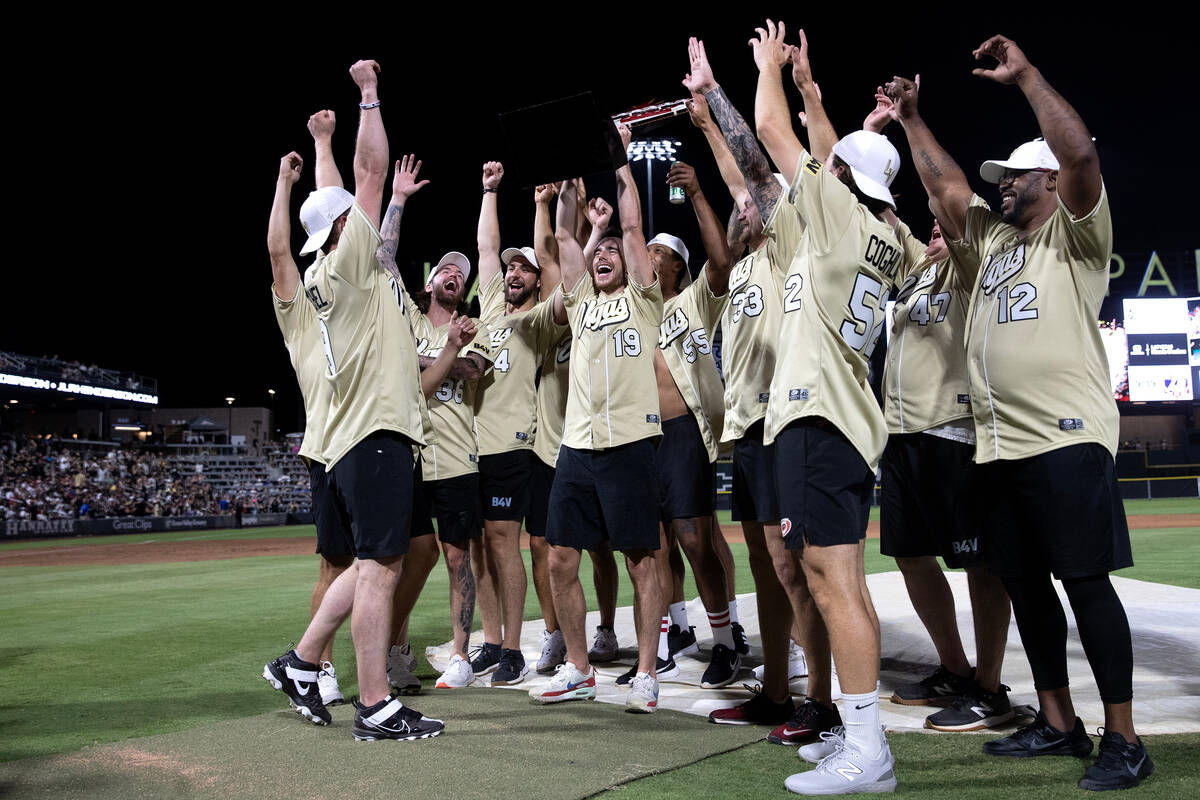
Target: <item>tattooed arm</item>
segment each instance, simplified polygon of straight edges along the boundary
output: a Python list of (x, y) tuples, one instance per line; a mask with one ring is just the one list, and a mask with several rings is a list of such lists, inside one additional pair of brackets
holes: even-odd
[(732, 105), (722, 89), (715, 81), (705, 53), (703, 42), (693, 37), (689, 41), (689, 54), (692, 71), (684, 78), (684, 85), (693, 92), (703, 95), (708, 105), (711, 116), (717, 123), (727, 145), (764, 222), (769, 219), (783, 191), (771, 171), (754, 135), (741, 115)]
[(426, 180), (416, 181), (422, 162), (413, 155), (408, 155), (396, 162), (392, 196), (380, 229), (381, 243), (377, 250), (377, 256), (380, 266), (394, 278), (399, 285), (403, 285), (395, 259), (398, 243), (401, 218), (408, 198), (430, 182)]
[(1031, 65), (1016, 44), (1003, 36), (993, 36), (972, 53), (977, 60), (989, 55), (999, 63), (992, 69), (975, 68), (973, 74), (1004, 84), (1015, 84), (1020, 87), (1035, 112), (1043, 137), (1060, 165), (1057, 188), (1059, 196), (1068, 209), (1077, 215), (1089, 213), (1099, 200), (1102, 183), (1097, 151), (1086, 126), (1077, 113), (1061, 95), (1051, 87), (1039, 71)]
[(919, 85), (919, 74), (914, 81), (896, 76), (884, 89), (895, 105), (895, 112), (905, 131), (919, 176), (930, 199), (930, 208), (940, 223), (943, 234), (950, 239), (961, 239), (965, 234), (966, 215), (973, 193), (962, 170), (937, 141), (918, 113), (917, 105)]

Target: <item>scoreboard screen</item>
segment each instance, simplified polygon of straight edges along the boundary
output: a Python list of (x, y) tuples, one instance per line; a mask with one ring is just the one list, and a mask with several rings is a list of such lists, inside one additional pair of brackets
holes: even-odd
[[(1128, 372), (1128, 400), (1135, 402), (1188, 401), (1200, 399), (1200, 318), (1200, 298), (1137, 298), (1123, 300), (1125, 353)], [(1114, 354), (1110, 348), (1110, 365)]]

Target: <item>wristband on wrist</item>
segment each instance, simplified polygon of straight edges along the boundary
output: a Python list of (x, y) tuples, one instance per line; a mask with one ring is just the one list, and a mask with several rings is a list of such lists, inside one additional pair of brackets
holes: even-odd
[(497, 188), (489, 188), (485, 187), (482, 191), (486, 194), (487, 193), (496, 193), (498, 192)]
[(368, 110), (380, 107), (381, 103), (380, 99), (370, 103), (360, 103), (359, 105), (360, 109), (364, 110)]

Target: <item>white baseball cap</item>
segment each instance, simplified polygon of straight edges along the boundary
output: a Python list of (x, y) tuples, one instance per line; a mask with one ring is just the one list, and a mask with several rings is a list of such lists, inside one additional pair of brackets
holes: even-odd
[(325, 243), (336, 220), (354, 205), (354, 196), (341, 187), (328, 186), (315, 190), (309, 195), (301, 206), (300, 217), (303, 228), (309, 236), (300, 251), (300, 255), (305, 255), (318, 249)]
[(687, 287), (692, 282), (692, 278), (689, 267), (689, 251), (681, 239), (670, 234), (658, 233), (647, 244), (647, 248), (656, 244), (666, 247), (671, 250), (682, 259), (683, 263), (680, 280), (680, 288)]
[(469, 259), (463, 254), (457, 251), (450, 251), (441, 257), (441, 258), (431, 271), (427, 282), (432, 282), (433, 278), (440, 269), (448, 265), (454, 265), (458, 267), (462, 273), (464, 280), (470, 276), (471, 266)]
[(1039, 138), (1020, 145), (1012, 152), (1007, 160), (986, 160), (979, 168), (980, 176), (989, 183), (999, 184), (1006, 170), (1060, 170), (1060, 164), (1043, 138)]
[(538, 263), (534, 249), (530, 247), (524, 247), (520, 248), (507, 248), (501, 252), (500, 257), (503, 264), (508, 267), (513, 258), (520, 256), (524, 259), (540, 273), (541, 269)]
[(858, 130), (844, 137), (834, 144), (833, 151), (850, 169), (856, 185), (864, 194), (887, 203), (894, 209), (895, 203), (889, 188), (901, 163), (898, 151), (884, 135), (870, 131)]

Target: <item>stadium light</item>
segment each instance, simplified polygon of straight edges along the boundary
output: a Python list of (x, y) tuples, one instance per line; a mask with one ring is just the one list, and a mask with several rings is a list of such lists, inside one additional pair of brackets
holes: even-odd
[[(670, 139), (641, 139), (631, 141), (627, 154), (629, 162), (645, 161), (647, 178), (647, 201), (649, 233), (655, 235), (653, 192), (653, 165), (655, 161), (671, 162), (675, 161), (675, 154), (681, 145), (680, 140)], [(683, 190), (672, 188), (670, 192), (671, 203), (683, 203)]]

